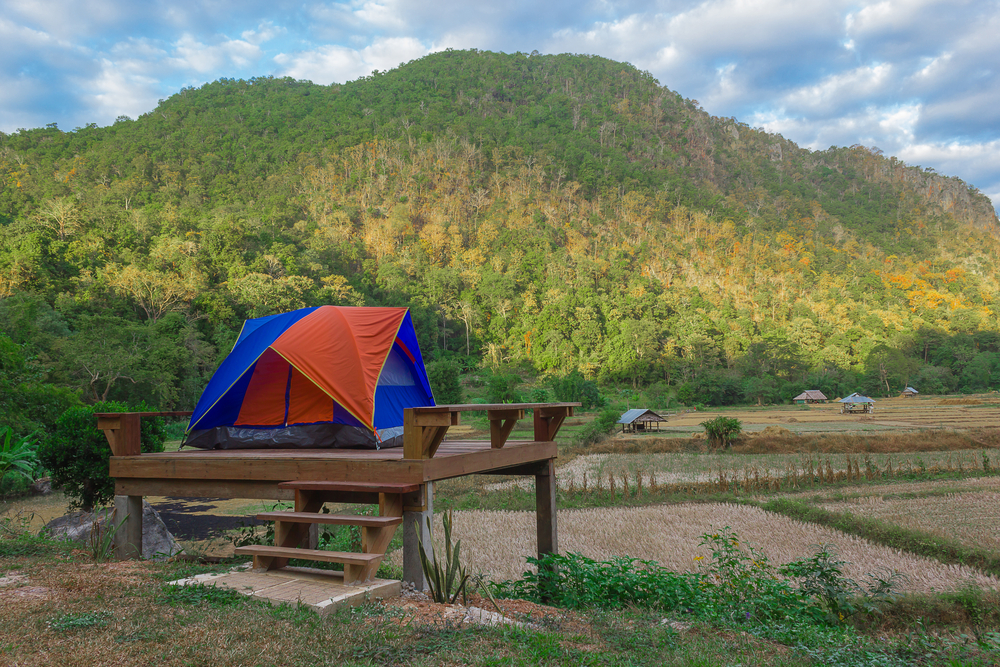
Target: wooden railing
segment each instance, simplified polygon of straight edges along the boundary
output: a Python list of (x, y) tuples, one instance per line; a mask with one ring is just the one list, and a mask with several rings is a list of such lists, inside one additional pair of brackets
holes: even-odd
[(499, 449), (504, 446), (517, 421), (524, 418), (526, 410), (531, 409), (533, 413), (534, 431), (534, 441), (553, 441), (566, 417), (572, 416), (575, 408), (581, 403), (566, 403), (473, 404), (442, 405), (427, 407), (409, 408), (404, 410), (404, 459), (429, 459), (433, 457), (450, 427), (459, 424), (459, 413), (471, 411), (486, 411), (490, 427), (490, 441), (492, 449)]
[(174, 411), (172, 412), (141, 412), (119, 413), (96, 413), (98, 420), (97, 429), (104, 431), (114, 456), (138, 456), (141, 452), (140, 425), (142, 417), (189, 417), (194, 413), (190, 411)]
[[(581, 403), (519, 403), (515, 404), (463, 404), (410, 408), (404, 410), (404, 459), (429, 459), (433, 457), (450, 426), (458, 425), (460, 412), (486, 411), (490, 426), (490, 441), (492, 450), (504, 447), (517, 421), (524, 418), (527, 409), (533, 411), (534, 441), (546, 442), (553, 441), (566, 417), (573, 416), (574, 410)], [(190, 417), (193, 413), (188, 411), (168, 412), (97, 413), (97, 428), (104, 431), (114, 456), (137, 456), (141, 454), (140, 426), (142, 417)]]

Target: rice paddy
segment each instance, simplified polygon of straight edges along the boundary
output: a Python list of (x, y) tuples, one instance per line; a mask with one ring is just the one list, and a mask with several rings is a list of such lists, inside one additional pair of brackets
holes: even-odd
[(956, 540), (968, 546), (977, 546), (1000, 551), (1000, 514), (997, 510), (1000, 505), (1000, 491), (973, 491), (914, 498), (883, 498), (875, 496), (861, 497), (839, 502), (821, 503), (819, 507), (836, 512), (849, 512), (879, 519), (901, 526)]
[[(814, 553), (816, 545), (831, 544), (842, 559), (850, 563), (845, 569), (846, 575), (860, 581), (868, 575), (897, 571), (906, 577), (901, 589), (911, 592), (924, 592), (957, 590), (971, 584), (988, 589), (1000, 588), (1000, 580), (963, 565), (946, 565), (934, 560), (899, 551), (827, 528), (801, 522), (751, 506), (722, 503), (686, 503), (632, 508), (620, 507), (562, 511), (559, 515), (559, 547), (562, 552), (575, 552), (601, 560), (623, 555), (646, 560), (654, 560), (673, 571), (695, 571), (700, 560), (710, 556), (706, 548), (699, 546), (700, 535), (729, 526), (744, 541), (764, 552), (773, 564), (781, 564)], [(469, 572), (481, 573), (494, 580), (518, 578), (526, 568), (525, 557), (533, 555), (535, 547), (535, 520), (533, 512), (475, 511), (454, 512), (454, 538), (462, 540), (462, 559)], [(389, 557), (396, 565), (401, 565), (401, 552), (396, 551)], [(442, 535), (439, 516), (435, 534)]]

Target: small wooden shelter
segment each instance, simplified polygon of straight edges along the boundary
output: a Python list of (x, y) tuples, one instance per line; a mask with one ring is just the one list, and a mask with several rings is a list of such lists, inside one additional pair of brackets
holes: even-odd
[(909, 398), (916, 397), (919, 393), (917, 390), (910, 386), (907, 386), (903, 391), (900, 396), (902, 398)]
[(668, 420), (652, 411), (647, 409), (638, 408), (629, 410), (621, 416), (617, 423), (622, 425), (622, 433), (630, 432), (634, 433), (654, 430), (659, 432), (659, 424)]
[(856, 392), (838, 401), (842, 404), (841, 414), (869, 414), (874, 412), (876, 402), (872, 399)]
[(793, 402), (797, 404), (818, 403), (825, 403), (829, 400), (820, 390), (806, 390), (794, 398)]

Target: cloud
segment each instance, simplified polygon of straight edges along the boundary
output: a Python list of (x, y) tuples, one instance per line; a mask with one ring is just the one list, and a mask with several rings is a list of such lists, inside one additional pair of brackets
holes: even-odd
[(371, 74), (373, 70), (388, 70), (400, 64), (427, 54), (430, 50), (414, 38), (379, 38), (366, 47), (359, 49), (337, 46), (329, 46), (293, 54), (278, 54), (274, 59), (279, 66), (279, 75), (300, 79), (307, 79), (320, 84), (341, 83)]

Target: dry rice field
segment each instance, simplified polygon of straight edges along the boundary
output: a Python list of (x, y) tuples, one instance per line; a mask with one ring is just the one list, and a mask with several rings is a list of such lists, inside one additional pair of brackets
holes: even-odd
[[(983, 470), (984, 456), (991, 460), (997, 459), (995, 450), (969, 450), (891, 454), (874, 453), (857, 455), (829, 454), (737, 454), (728, 452), (624, 454), (590, 454), (578, 456), (557, 469), (557, 484), (564, 490), (623, 488), (626, 481), (634, 489), (640, 477), (642, 486), (661, 485), (710, 485), (724, 478), (729, 481), (746, 482), (743, 488), (759, 488), (770, 480), (784, 480), (783, 486), (808, 486), (808, 480), (814, 476), (846, 476), (849, 468), (863, 476), (870, 470), (877, 474), (909, 474), (929, 469), (962, 472)], [(532, 490), (534, 481), (531, 477), (486, 485), (486, 490), (496, 490), (515, 485)]]
[(738, 418), (744, 425), (744, 430), (757, 433), (770, 425), (779, 425), (797, 434), (859, 432), (914, 431), (934, 429), (965, 429), (994, 427), (1000, 425), (1000, 394), (986, 394), (973, 397), (950, 398), (931, 396), (908, 399), (897, 398), (877, 399), (875, 412), (870, 415), (845, 415), (840, 413), (841, 406), (837, 403), (682, 412), (675, 414), (665, 411), (661, 415), (670, 415), (664, 431), (668, 434), (685, 437), (702, 432), (701, 422), (720, 416)]
[(830, 511), (868, 516), (909, 528), (956, 540), (968, 546), (1000, 550), (1000, 490), (990, 491), (955, 493), (918, 498), (883, 498), (875, 496), (856, 498), (839, 502), (822, 503), (818, 506)]
[[(715, 503), (711, 504), (687, 504), (627, 508), (609, 508), (559, 511), (559, 546), (561, 552), (577, 552), (600, 561), (623, 555), (646, 560), (653, 560), (674, 571), (693, 571), (697, 569), (696, 556), (709, 557), (710, 553), (698, 544), (703, 533), (729, 525), (742, 540), (763, 551), (774, 565), (778, 565), (811, 554), (817, 544), (832, 544), (842, 559), (850, 562), (844, 573), (861, 582), (868, 573), (883, 573), (888, 569), (898, 571), (907, 577), (901, 588), (907, 591), (922, 592), (956, 590), (970, 583), (988, 589), (1000, 589), (1000, 580), (965, 566), (949, 565), (875, 544), (831, 529), (797, 521), (750, 506)], [(495, 580), (518, 578), (526, 568), (525, 556), (533, 555), (535, 547), (535, 518), (533, 512), (477, 511), (454, 512), (453, 537), (462, 541), (462, 560), (470, 573), (482, 573)], [(401, 552), (397, 551), (389, 556), (393, 563), (401, 566)], [(438, 516), (434, 535), (443, 535)]]

